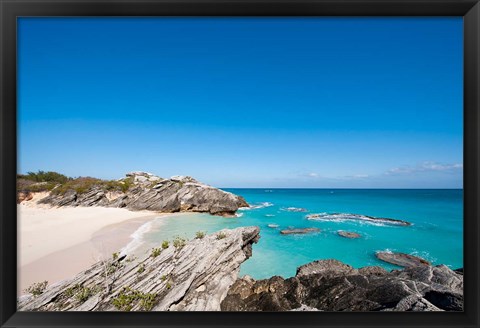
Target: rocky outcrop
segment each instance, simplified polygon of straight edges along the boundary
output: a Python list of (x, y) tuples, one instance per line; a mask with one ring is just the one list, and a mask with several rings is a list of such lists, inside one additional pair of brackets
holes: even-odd
[(356, 239), (361, 237), (361, 235), (357, 233), (353, 232), (343, 231), (341, 230), (337, 232), (338, 235), (343, 237), (345, 238)]
[(55, 206), (101, 206), (126, 208), (132, 210), (147, 210), (172, 213), (177, 212), (205, 212), (216, 215), (232, 215), (241, 207), (249, 207), (244, 198), (207, 185), (187, 176), (175, 176), (168, 179), (163, 179), (146, 172), (133, 172), (126, 175), (126, 178), (117, 181), (118, 185), (126, 190), (122, 191), (108, 191), (111, 185), (100, 183), (91, 182), (88, 188), (70, 188), (60, 193), (53, 188), (51, 194), (38, 202)]
[(422, 258), (408, 254), (386, 251), (380, 251), (376, 253), (376, 257), (381, 260), (389, 263), (403, 267), (426, 266), (430, 265), (430, 262)]
[(318, 228), (296, 228), (292, 229), (288, 229), (282, 230), (281, 229), (280, 234), (286, 235), (293, 234), (304, 234), (316, 232), (318, 232), (321, 230)]
[(17, 306), (20, 311), (142, 311), (210, 311), (220, 310), (220, 305), (227, 293), (229, 288), (237, 279), (240, 266), (252, 253), (252, 244), (259, 240), (259, 227), (244, 227), (231, 230), (225, 230), (188, 242), (178, 240), (165, 249), (154, 249), (142, 259), (134, 259), (123, 257), (100, 262), (69, 280), (51, 286), (38, 296), (29, 295), (21, 298)]
[(286, 279), (277, 276), (267, 279), (256, 281), (249, 277), (240, 278), (233, 284), (221, 305), (221, 309), (225, 311), (290, 311), (297, 310), (344, 311), (463, 311), (463, 276), (443, 265), (435, 266), (418, 266), (389, 272), (379, 267), (366, 267), (357, 269), (336, 260), (323, 260), (313, 262), (298, 268), (295, 277)]
[(365, 222), (373, 224), (387, 225), (408, 226), (412, 225), (411, 223), (403, 220), (395, 219), (380, 217), (374, 217), (360, 214), (340, 213), (320, 213), (316, 214), (310, 214), (305, 217), (310, 220), (329, 221), (335, 221), (339, 222), (348, 221), (356, 221)]

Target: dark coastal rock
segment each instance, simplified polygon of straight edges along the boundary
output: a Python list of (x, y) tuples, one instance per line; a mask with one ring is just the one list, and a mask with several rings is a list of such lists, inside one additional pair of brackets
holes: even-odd
[(431, 264), (428, 261), (419, 257), (403, 253), (401, 253), (382, 251), (384, 252), (376, 252), (376, 257), (381, 260), (392, 264), (404, 267), (421, 266), (427, 266)]
[(289, 229), (281, 230), (280, 233), (281, 234), (287, 235), (292, 234), (304, 234), (316, 232), (318, 232), (321, 230), (318, 228), (299, 228), (295, 229)]
[(412, 223), (402, 220), (379, 217), (375, 217), (364, 215), (359, 214), (341, 213), (321, 213), (317, 214), (310, 214), (305, 217), (310, 220), (331, 221), (362, 221), (369, 222), (375, 224), (382, 224), (404, 226), (410, 226)]
[(48, 287), (41, 295), (35, 297), (31, 295), (22, 297), (18, 304), (19, 311), (174, 311), (220, 311), (220, 304), (237, 278), (242, 263), (252, 255), (252, 244), (259, 240), (259, 227), (244, 227), (231, 230), (225, 230), (206, 236), (201, 239), (195, 239), (177, 247), (171, 245), (165, 249), (159, 248), (157, 255), (147, 254), (142, 258), (130, 260), (128, 256), (102, 261), (71, 279)]
[(241, 207), (249, 207), (244, 198), (204, 184), (190, 177), (176, 176), (169, 179), (163, 179), (148, 173), (140, 172), (133, 172), (126, 175), (133, 185), (124, 192), (110, 192), (100, 185), (94, 185), (85, 191), (81, 192), (71, 189), (62, 194), (53, 193), (38, 202), (55, 206), (101, 206), (125, 208), (132, 210), (147, 210), (171, 213), (176, 212), (205, 212), (216, 215), (232, 215)]
[(353, 239), (360, 238), (361, 236), (360, 234), (353, 232), (343, 231), (339, 231), (336, 233), (340, 236), (347, 238)]
[(445, 266), (434, 267), (430, 266), (414, 267), (388, 272), (380, 267), (367, 267), (359, 269), (355, 269), (336, 260), (323, 260), (313, 262), (298, 268), (296, 276), (286, 279), (278, 276), (256, 281), (250, 278), (240, 278), (233, 284), (221, 305), (221, 309), (225, 311), (290, 311), (300, 309), (327, 311), (459, 311), (463, 308), (463, 277)]

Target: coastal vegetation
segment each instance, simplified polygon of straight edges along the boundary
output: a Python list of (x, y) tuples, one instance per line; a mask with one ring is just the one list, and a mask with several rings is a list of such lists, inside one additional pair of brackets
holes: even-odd
[(25, 292), (29, 293), (35, 296), (38, 296), (42, 294), (45, 290), (48, 284), (48, 281), (42, 281), (44, 282), (33, 283), (32, 285), (25, 289)]
[(56, 195), (63, 195), (68, 191), (72, 190), (79, 194), (82, 194), (96, 187), (108, 191), (117, 191), (125, 193), (133, 184), (133, 177), (128, 177), (118, 180), (106, 180), (90, 177), (76, 177), (78, 178), (69, 177), (60, 173), (51, 171), (42, 171), (40, 170), (36, 172), (29, 172), (25, 175), (21, 174), (17, 174), (17, 192), (39, 192), (50, 191)]

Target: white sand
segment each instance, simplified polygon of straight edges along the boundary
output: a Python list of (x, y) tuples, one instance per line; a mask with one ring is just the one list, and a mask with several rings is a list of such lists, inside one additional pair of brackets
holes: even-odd
[(134, 232), (143, 224), (157, 217), (169, 215), (145, 211), (133, 212), (125, 209), (96, 207), (75, 207), (49, 208), (36, 203), (43, 195), (36, 194), (33, 200), (17, 205), (17, 222), (18, 244), (17, 259), (19, 283), (16, 289), (20, 296), (25, 288), (36, 282), (47, 280), (49, 284), (72, 277), (77, 273), (87, 268), (102, 258), (110, 257), (113, 252), (117, 252), (131, 241), (130, 235)]
[(19, 254), (19, 265), (25, 265), (52, 253), (90, 240), (97, 231), (107, 226), (120, 223), (130, 219), (142, 217), (147, 218), (152, 218), (152, 212), (132, 212), (125, 209), (115, 208), (91, 207), (75, 207), (55, 208), (49, 209), (28, 207), (20, 204), (18, 207), (18, 223), (17, 223)]

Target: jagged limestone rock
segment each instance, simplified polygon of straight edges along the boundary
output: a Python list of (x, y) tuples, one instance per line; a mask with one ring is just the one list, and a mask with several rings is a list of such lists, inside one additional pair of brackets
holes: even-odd
[(320, 260), (298, 267), (296, 276), (286, 279), (276, 276), (271, 278), (256, 281), (251, 278), (240, 278), (233, 284), (221, 305), (221, 309), (225, 311), (288, 311), (300, 309), (312, 309), (324, 311), (463, 311), (463, 276), (443, 265), (435, 266), (417, 266), (389, 272), (379, 267), (368, 267), (357, 269), (336, 260)]
[(114, 311), (118, 310), (147, 311), (220, 311), (220, 305), (228, 290), (237, 278), (241, 263), (251, 256), (251, 246), (259, 240), (259, 227), (244, 227), (231, 230), (225, 230), (197, 239), (186, 242), (179, 240), (176, 247), (172, 243), (168, 248), (161, 250), (161, 248), (153, 250), (143, 258), (131, 261), (127, 256), (99, 262), (70, 280), (64, 281), (48, 287), (41, 295), (35, 297), (31, 295), (23, 297), (19, 300), (18, 309), (22, 311)]
[(131, 180), (132, 186), (122, 194), (118, 192), (114, 194), (106, 190), (104, 186), (93, 184), (88, 190), (81, 192), (70, 189), (61, 194), (53, 192), (48, 196), (40, 200), (39, 203), (55, 206), (102, 206), (126, 208), (130, 210), (147, 210), (170, 213), (177, 212), (205, 212), (216, 215), (233, 215), (241, 207), (249, 206), (243, 197), (207, 185), (187, 176), (175, 176), (169, 179), (164, 179), (145, 172), (132, 172), (126, 174), (127, 179)]

